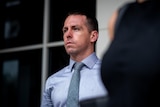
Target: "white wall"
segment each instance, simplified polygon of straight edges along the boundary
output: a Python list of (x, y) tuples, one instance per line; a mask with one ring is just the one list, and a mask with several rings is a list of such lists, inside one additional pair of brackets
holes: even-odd
[(107, 29), (107, 25), (110, 17), (111, 17), (112, 13), (122, 5), (125, 3), (133, 1), (136, 1), (134, 0), (97, 0), (97, 8), (96, 13), (99, 24), (99, 38), (97, 42), (96, 51), (99, 58), (102, 59), (104, 52), (108, 49), (110, 42), (108, 33)]

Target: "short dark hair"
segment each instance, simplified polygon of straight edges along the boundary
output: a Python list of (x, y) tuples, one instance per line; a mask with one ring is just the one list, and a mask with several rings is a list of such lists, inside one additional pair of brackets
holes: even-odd
[(95, 16), (92, 15), (84, 11), (79, 11), (73, 10), (75, 11), (71, 11), (67, 14), (66, 18), (71, 15), (82, 15), (86, 16), (88, 24), (89, 30), (90, 31), (97, 30), (95, 31), (99, 32), (99, 29), (98, 22)]

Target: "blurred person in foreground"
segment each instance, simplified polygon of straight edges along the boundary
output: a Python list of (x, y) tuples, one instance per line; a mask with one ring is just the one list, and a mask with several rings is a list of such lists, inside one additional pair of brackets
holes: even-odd
[(80, 77), (79, 94), (79, 101), (83, 100), (105, 96), (106, 96), (107, 92), (104, 85), (103, 85), (100, 74), (100, 68), (101, 62), (97, 56), (95, 52), (95, 45), (98, 38), (98, 22), (96, 18), (89, 15), (83, 12), (72, 12), (70, 13), (69, 13), (64, 22), (63, 28), (63, 32), (64, 46), (66, 50), (66, 51), (70, 56), (70, 58), (69, 65), (65, 67), (56, 73), (52, 75), (46, 80), (46, 84), (45, 87), (41, 104), (41, 107), (66, 107), (66, 102), (67, 98), (68, 90), (73, 72), (72, 69), (74, 65), (75, 62), (83, 62), (85, 65), (80, 72), (81, 78)]
[(102, 60), (101, 73), (102, 79), (108, 91), (109, 99), (106, 107), (160, 107), (159, 99), (160, 93), (160, 86), (159, 88), (160, 80), (160, 0), (137, 0), (137, 1), (124, 4), (120, 9), (113, 14), (109, 23), (109, 31), (110, 37), (112, 41), (109, 48), (105, 53)]

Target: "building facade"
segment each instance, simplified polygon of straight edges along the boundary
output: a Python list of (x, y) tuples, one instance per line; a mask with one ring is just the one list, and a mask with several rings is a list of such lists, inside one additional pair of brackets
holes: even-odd
[(67, 12), (76, 9), (84, 9), (92, 14), (96, 16), (99, 22), (99, 40), (97, 41), (96, 52), (99, 58), (102, 58), (104, 52), (109, 47), (110, 41), (108, 37), (107, 28), (107, 24), (110, 17), (114, 10), (124, 3), (131, 0), (61, 0), (57, 1), (51, 0), (40, 0), (36, 1), (30, 0), (2, 0), (0, 3), (0, 12), (1, 16), (0, 21), (0, 66), (1, 92), (0, 96), (2, 100), (0, 104), (1, 107), (10, 107), (11, 105), (17, 107), (39, 107), (40, 105), (41, 96), (46, 78), (68, 64), (68, 60), (69, 56), (67, 55), (63, 46), (62, 27), (62, 23)]

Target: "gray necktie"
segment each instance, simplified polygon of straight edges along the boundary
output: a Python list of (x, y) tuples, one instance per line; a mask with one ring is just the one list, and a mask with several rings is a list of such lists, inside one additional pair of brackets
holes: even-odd
[(73, 73), (69, 88), (68, 93), (67, 102), (66, 103), (66, 107), (79, 107), (79, 86), (80, 76), (80, 72), (81, 68), (85, 65), (84, 64), (80, 62), (76, 62), (78, 63), (75, 63), (74, 68), (74, 73)]

